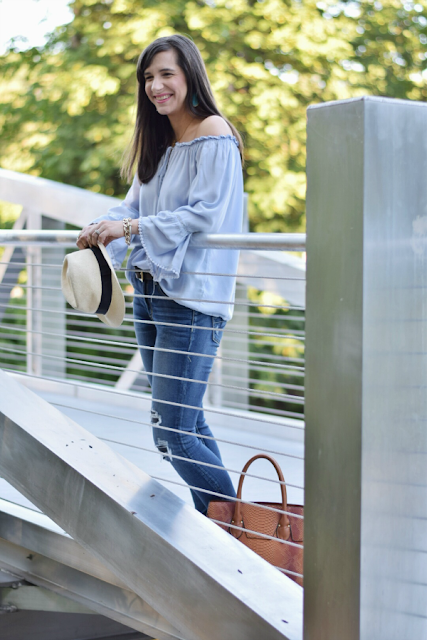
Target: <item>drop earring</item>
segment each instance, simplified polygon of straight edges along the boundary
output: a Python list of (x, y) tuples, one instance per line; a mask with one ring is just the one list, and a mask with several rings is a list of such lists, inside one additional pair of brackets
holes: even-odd
[(192, 103), (193, 107), (197, 107), (199, 104), (198, 96), (195, 92), (192, 97)]

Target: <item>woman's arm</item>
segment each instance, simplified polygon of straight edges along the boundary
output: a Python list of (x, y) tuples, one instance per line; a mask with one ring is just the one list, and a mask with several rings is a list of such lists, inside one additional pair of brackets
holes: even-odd
[(140, 184), (136, 175), (124, 201), (119, 205), (110, 209), (108, 213), (95, 219), (87, 226), (83, 228), (76, 243), (79, 249), (83, 249), (89, 246), (96, 246), (99, 242), (106, 246), (116, 239), (124, 237), (123, 218), (132, 218), (134, 223), (136, 222), (135, 231), (132, 233), (137, 233), (137, 223), (139, 215), (139, 192)]

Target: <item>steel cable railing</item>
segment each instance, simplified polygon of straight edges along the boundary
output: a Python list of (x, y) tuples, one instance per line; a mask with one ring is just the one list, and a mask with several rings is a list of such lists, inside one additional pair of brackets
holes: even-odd
[[(208, 386), (230, 389), (239, 393), (250, 391), (252, 392), (253, 397), (264, 397), (279, 398), (283, 400), (287, 400), (301, 404), (305, 404), (303, 399), (282, 393), (266, 391), (253, 391), (248, 387), (241, 387), (213, 382), (206, 382), (206, 381), (167, 374), (156, 373), (151, 371), (145, 371), (146, 374), (155, 377), (186, 382), (192, 382)], [(50, 354), (45, 354), (44, 357), (49, 359), (60, 359), (68, 363), (78, 364), (93, 370), (110, 369), (116, 371), (127, 371), (131, 373), (139, 373), (139, 370), (130, 369), (125, 366), (120, 366), (127, 362), (124, 360), (112, 359), (97, 355), (98, 361), (98, 367), (84, 361), (71, 358), (64, 358)], [(25, 351), (21, 351), (2, 346), (0, 346), (0, 351), (12, 353), (18, 355), (37, 355), (37, 352)], [(194, 355), (199, 355), (203, 358), (205, 354), (193, 354)], [(73, 346), (72, 342), (69, 346)], [(119, 364), (112, 364), (116, 362)]]
[[(223, 469), (233, 474), (241, 475), (241, 471), (234, 469), (205, 462), (188, 459), (174, 454), (168, 453), (168, 457), (175, 459), (179, 459), (184, 460), (190, 464), (200, 465), (212, 468)], [(123, 421), (130, 422), (152, 428), (152, 423), (141, 421), (136, 421), (129, 418), (124, 418), (101, 412), (78, 408), (77, 410), (82, 412), (89, 413), (103, 417), (116, 418)], [(245, 476), (272, 483), (276, 483), (302, 490), (303, 486), (281, 481), (276, 479), (268, 478), (251, 473), (245, 472)], [(100, 436), (99, 439), (116, 444), (151, 453), (160, 454), (155, 450), (137, 445), (107, 438)], [(237, 443), (214, 437), (213, 438), (200, 434), (189, 432), (185, 435), (199, 439), (208, 439), (229, 444), (241, 446), (259, 451), (259, 449), (254, 447), (248, 447), (248, 445)], [(161, 429), (168, 432), (181, 433), (179, 429), (168, 427), (162, 424)], [(75, 410), (75, 407), (61, 403), (51, 402), (51, 405)], [(303, 457), (294, 456), (284, 453), (280, 454), (285, 457), (291, 457), (302, 461)], [(283, 514), (283, 510), (268, 507), (269, 509)], [(277, 455), (279, 452), (269, 452)], [(264, 453), (268, 452), (263, 448)]]
[[(264, 361), (257, 361), (253, 359), (248, 359), (247, 363), (254, 367), (254, 371), (259, 372), (264, 367), (268, 366), (270, 369), (277, 368), (292, 370), (295, 375), (303, 374), (303, 368), (293, 365), (281, 364), (285, 361), (290, 362), (303, 362), (303, 358), (289, 358), (282, 356), (278, 356), (269, 352), (268, 354), (263, 354)], [(284, 332), (280, 334), (269, 332), (265, 332), (255, 331), (251, 332), (247, 331), (249, 335), (261, 336), (264, 337), (267, 335), (292, 341), (295, 338)], [(261, 346), (266, 347), (275, 346), (275, 341), (268, 341), (264, 340)], [(219, 356), (220, 359), (236, 362), (242, 361), (241, 358), (229, 358), (223, 356)], [(68, 310), (66, 315), (73, 315), (81, 318), (81, 314)], [(9, 309), (19, 310), (21, 307), (12, 304), (8, 304)], [(36, 312), (47, 311), (36, 307), (31, 307), (30, 310)], [(117, 358), (113, 359), (104, 359), (105, 363), (111, 362), (109, 363), (117, 362)], [(38, 331), (32, 331), (27, 329), (26, 331), (30, 333), (37, 333), (42, 336), (44, 332)], [(48, 309), (49, 313), (60, 313), (62, 312), (55, 309)], [(75, 348), (77, 347), (76, 342), (69, 341), (69, 346)], [(112, 343), (110, 349), (113, 353), (117, 352), (116, 347)], [(248, 341), (248, 345), (257, 344), (256, 339), (253, 341)], [(50, 331), (49, 335), (55, 335), (61, 338), (60, 334), (54, 334)], [(2, 322), (2, 328), (10, 328)], [(76, 332), (70, 331), (68, 335), (75, 335)], [(230, 328), (229, 333), (236, 331), (236, 330)], [(299, 341), (303, 339), (303, 336), (298, 336)], [(298, 386), (294, 384), (295, 390), (298, 390)], [(228, 353), (234, 353), (229, 348)], [(86, 338), (81, 337), (80, 340), (86, 340)], [(47, 353), (44, 357), (51, 357)], [(236, 339), (232, 342), (236, 345)], [(87, 322), (85, 326), (90, 326)], [(265, 392), (266, 396), (270, 392)], [(297, 397), (295, 397), (295, 401), (298, 401)], [(278, 380), (276, 384), (280, 384)], [(94, 337), (94, 344), (96, 339)], [(100, 343), (99, 339), (97, 343)], [(122, 341), (121, 345), (124, 345)], [(120, 349), (122, 353), (124, 352)], [(89, 366), (94, 366), (90, 364)]]
[[(262, 425), (267, 419), (270, 427), (290, 429), (297, 434), (303, 432), (304, 380), (304, 309), (302, 304), (290, 304), (285, 297), (277, 294), (277, 286), (286, 289), (286, 282), (304, 283), (304, 277), (296, 277), (235, 274), (238, 278), (234, 318), (223, 331), (223, 339), (209, 381), (189, 379), (183, 376), (145, 371), (135, 359), (138, 351), (133, 329), (132, 302), (135, 297), (161, 298), (137, 294), (123, 277), (125, 269), (118, 273), (125, 295), (126, 313), (122, 328), (114, 331), (100, 324), (95, 316), (88, 316), (72, 309), (63, 303), (59, 280), (62, 262), (42, 261), (43, 252), (33, 261), (30, 251), (26, 261), (18, 264), (21, 268), (20, 280), (13, 286), (9, 283), (0, 282), (0, 367), (40, 381), (58, 381), (76, 386), (96, 385), (114, 389), (114, 394), (149, 393), (148, 376), (206, 385), (207, 412), (224, 420), (243, 411), (245, 424)], [(246, 448), (251, 455), (257, 451), (303, 463), (303, 457), (282, 447), (278, 449), (225, 437), (212, 437), (197, 433), (187, 433), (195, 438), (216, 440), (221, 446)], [(74, 406), (58, 400), (51, 403), (62, 410), (75, 410), (101, 418), (107, 417), (150, 430), (153, 422)], [(168, 453), (167, 458), (227, 471), (234, 477), (240, 477), (240, 471), (228, 463), (224, 467)], [(107, 442), (141, 451), (143, 455), (160, 455), (156, 446), (143, 446), (120, 439), (100, 437)], [(156, 479), (173, 485), (185, 487), (223, 498), (234, 498), (188, 485), (175, 479), (154, 475)], [(247, 477), (276, 484), (280, 480), (248, 472)], [(273, 283), (270, 290), (255, 289), (254, 282), (265, 283), (269, 278)], [(198, 408), (191, 405), (164, 400), (157, 402), (188, 409)], [(176, 323), (136, 320), (147, 325), (182, 326)], [(185, 352), (148, 346), (149, 350), (181, 354)], [(302, 491), (303, 485), (297, 482), (286, 482), (287, 487)], [(116, 385), (127, 376), (131, 379), (123, 391)], [(163, 423), (160, 429), (170, 433), (181, 431)], [(231, 277), (228, 273), (211, 273), (212, 277)], [(280, 510), (263, 504), (262, 508), (284, 513)], [(212, 331), (209, 327), (194, 327), (195, 330)], [(176, 298), (177, 303), (195, 302)], [(205, 353), (191, 355), (213, 358)], [(290, 541), (280, 541), (286, 544), (301, 546)], [(39, 240), (45, 232), (36, 232)], [(60, 321), (64, 329), (55, 327)], [(218, 304), (229, 304), (218, 299)], [(236, 524), (230, 527), (242, 530)], [(250, 286), (244, 284), (249, 277)], [(242, 499), (244, 504), (254, 504)]]
[[(151, 422), (145, 422), (140, 420), (130, 419), (132, 418), (97, 411), (93, 411), (86, 408), (76, 408), (79, 411), (103, 417), (106, 417), (152, 428)], [(188, 436), (208, 440), (214, 440), (217, 442), (245, 448), (246, 449), (251, 449), (258, 452), (260, 448), (249, 444), (206, 435), (189, 432)], [(298, 460), (304, 460), (304, 457), (291, 454), (275, 450), (271, 450), (264, 447), (262, 452), (274, 455), (291, 458)], [(51, 404), (58, 407), (74, 410), (76, 409), (74, 406), (52, 401)], [(179, 433), (179, 430), (174, 428), (165, 426), (163, 424), (162, 428), (167, 431), (175, 432)], [(121, 441), (112, 441), (113, 443), (133, 447), (135, 446)], [(297, 485), (292, 485), (285, 483), (289, 486), (293, 486), (300, 489), (304, 487)], [(110, 440), (103, 438), (107, 441), (110, 441)], [(259, 476), (251, 476), (255, 478)]]
[[(252, 359), (244, 360), (237, 358), (230, 358), (226, 356), (215, 356), (216, 359), (228, 361), (236, 363), (241, 362), (245, 362), (251, 365), (259, 365), (272, 368), (287, 370), (292, 370), (295, 375), (303, 374), (304, 367), (282, 364), (283, 361), (299, 362), (303, 363), (303, 358), (289, 358), (282, 356), (276, 356), (273, 354), (265, 354), (263, 357), (270, 362), (266, 362)], [(131, 320), (133, 323), (154, 324), (166, 326), (185, 326), (172, 323), (158, 323), (147, 321), (135, 320), (127, 318), (125, 320)], [(65, 334), (58, 334), (56, 333), (31, 330), (25, 329), (26, 333), (30, 333), (42, 335), (47, 335), (59, 337), (66, 337)], [(11, 304), (5, 305), (0, 304), (0, 308), (5, 307), (12, 310), (22, 310), (23, 307)], [(66, 310), (66, 315), (71, 316), (84, 317), (78, 312)], [(46, 309), (31, 307), (27, 307), (27, 311), (30, 310), (36, 312), (46, 312)], [(102, 341), (95, 339), (87, 339), (81, 336), (80, 340), (87, 340), (88, 342), (101, 343)], [(59, 314), (64, 313), (59, 310), (53, 309), (48, 309), (48, 313)], [(271, 346), (277, 344), (263, 341), (262, 346)], [(294, 340), (295, 338), (284, 335), (279, 338), (284, 339)], [(214, 357), (204, 354), (195, 354), (201, 357), (211, 358)], [(202, 327), (197, 327), (197, 329), (211, 331), (211, 329)], [(10, 328), (2, 323), (0, 328)], [(54, 357), (44, 353), (44, 358)], [(180, 353), (175, 350), (170, 350), (171, 353)], [(161, 350), (153, 347), (152, 350)], [(19, 326), (15, 330), (20, 331)], [(67, 335), (73, 335), (72, 331)], [(151, 347), (143, 347), (147, 349), (151, 349)], [(120, 345), (126, 344), (121, 341)], [(249, 345), (252, 342), (248, 341)]]

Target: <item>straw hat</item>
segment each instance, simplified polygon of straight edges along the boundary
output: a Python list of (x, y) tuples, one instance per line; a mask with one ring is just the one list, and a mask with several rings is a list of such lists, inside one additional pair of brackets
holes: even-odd
[(64, 297), (74, 309), (91, 314), (95, 313), (102, 322), (112, 327), (119, 327), (123, 322), (125, 311), (124, 295), (114, 270), (109, 256), (103, 244), (98, 244), (98, 246), (73, 252), (65, 257), (62, 270), (62, 289)]

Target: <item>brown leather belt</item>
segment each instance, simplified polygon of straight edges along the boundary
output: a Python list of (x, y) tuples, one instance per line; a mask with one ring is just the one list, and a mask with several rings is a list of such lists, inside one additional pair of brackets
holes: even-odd
[(153, 279), (152, 275), (148, 272), (138, 271), (136, 271), (135, 276), (136, 274), (136, 278), (140, 280), (142, 282), (152, 281)]

